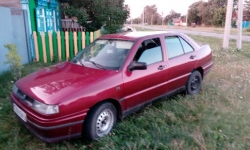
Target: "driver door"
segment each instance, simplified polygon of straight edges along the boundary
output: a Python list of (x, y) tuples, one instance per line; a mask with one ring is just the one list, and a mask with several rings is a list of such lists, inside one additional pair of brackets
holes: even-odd
[(124, 83), (124, 92), (125, 96), (124, 99), (126, 104), (126, 108), (128, 111), (132, 109), (134, 111), (147, 102), (160, 96), (167, 92), (167, 88), (166, 81), (164, 81), (165, 77), (167, 74), (166, 62), (164, 60), (164, 53), (161, 42), (160, 38), (153, 38), (142, 41), (140, 45), (136, 49), (137, 51), (134, 56), (132, 61), (139, 62), (144, 62), (148, 65), (146, 70), (136, 70), (130, 71), (127, 69), (123, 77)]

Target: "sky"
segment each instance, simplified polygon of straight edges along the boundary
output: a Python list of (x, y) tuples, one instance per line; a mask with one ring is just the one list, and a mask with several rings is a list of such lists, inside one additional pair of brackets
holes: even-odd
[(189, 6), (195, 2), (200, 1), (198, 0), (125, 0), (125, 4), (128, 4), (130, 8), (130, 17), (135, 18), (139, 17), (143, 11), (143, 8), (147, 5), (156, 5), (158, 13), (161, 14), (163, 13), (163, 17), (164, 16), (168, 15), (171, 10), (173, 10), (178, 13), (181, 13), (181, 15), (186, 15)]

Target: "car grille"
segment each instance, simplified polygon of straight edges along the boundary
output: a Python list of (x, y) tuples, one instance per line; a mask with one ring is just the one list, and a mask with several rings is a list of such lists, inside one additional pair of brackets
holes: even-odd
[(17, 95), (20, 99), (22, 101), (28, 105), (28, 106), (32, 106), (34, 99), (33, 99), (26, 94), (20, 90), (18, 88)]

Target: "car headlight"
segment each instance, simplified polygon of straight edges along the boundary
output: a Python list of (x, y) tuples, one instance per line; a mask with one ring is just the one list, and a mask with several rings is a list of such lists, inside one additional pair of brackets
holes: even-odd
[(57, 105), (50, 105), (44, 104), (35, 100), (34, 99), (32, 106), (33, 109), (41, 113), (49, 115), (47, 114), (54, 114), (59, 113), (59, 106)]
[[(31, 98), (25, 94), (24, 93), (24, 97), (22, 94), (21, 98), (23, 102), (24, 102), (33, 109), (38, 112), (44, 114), (48, 115), (53, 114), (59, 113), (59, 106), (57, 105), (48, 105), (40, 102)], [(13, 93), (18, 95), (19, 90), (16, 85), (13, 85), (12, 90)]]

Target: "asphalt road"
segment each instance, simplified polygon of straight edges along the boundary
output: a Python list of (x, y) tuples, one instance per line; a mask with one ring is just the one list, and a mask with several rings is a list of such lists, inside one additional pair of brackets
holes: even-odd
[[(169, 31), (174, 31), (181, 32), (186, 34), (190, 34), (197, 35), (206, 36), (215, 37), (223, 39), (223, 36), (225, 35), (218, 33), (209, 32), (195, 31), (188, 30), (176, 29), (172, 29), (161, 27), (144, 26), (142, 26), (144, 25), (132, 25), (136, 27), (140, 27), (142, 28), (154, 30)], [(250, 42), (250, 36), (244, 36), (242, 37), (243, 41), (245, 41)], [(237, 35), (230, 35), (230, 39), (235, 39), (235, 40), (237, 39)]]

